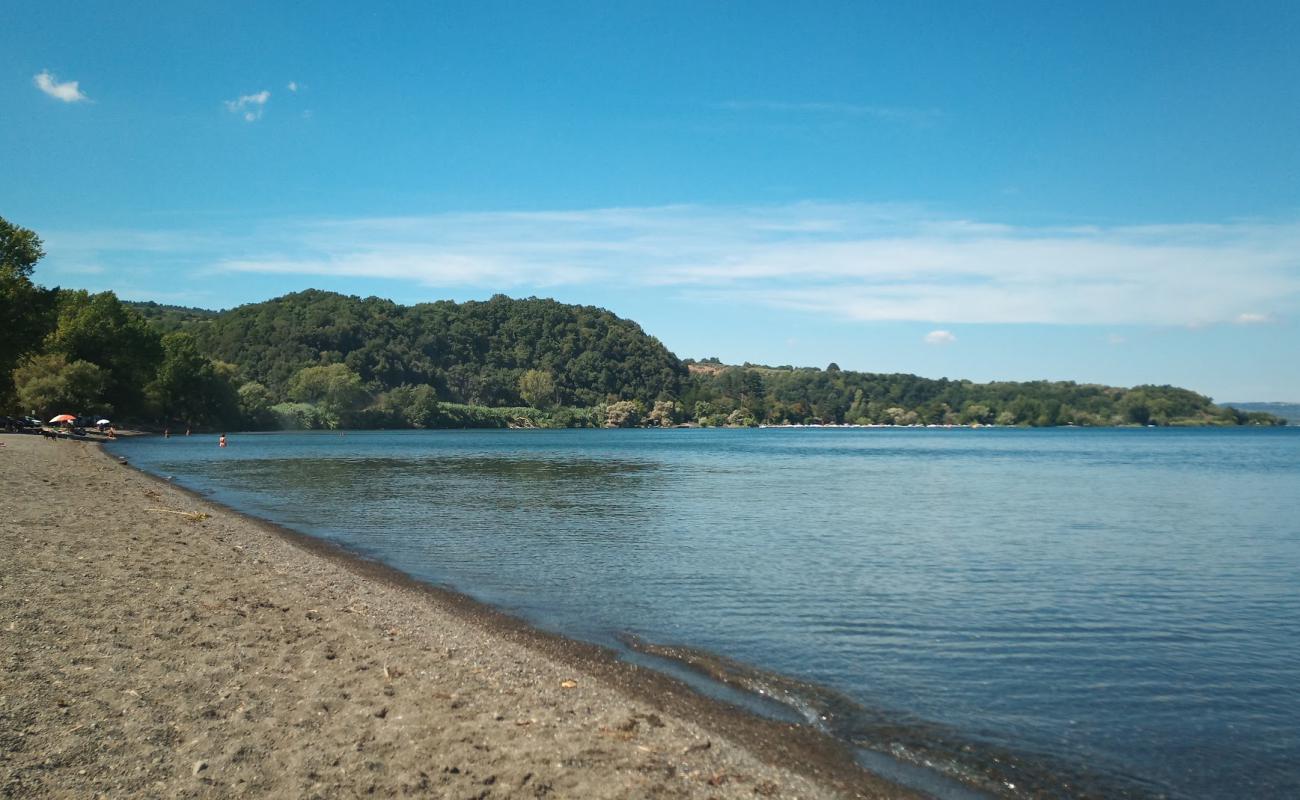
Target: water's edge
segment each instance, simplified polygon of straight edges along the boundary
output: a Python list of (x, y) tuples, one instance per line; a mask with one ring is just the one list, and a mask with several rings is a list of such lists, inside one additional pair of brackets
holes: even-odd
[(797, 720), (773, 707), (763, 708), (764, 698), (709, 679), (690, 668), (674, 669), (669, 658), (640, 657), (630, 647), (625, 651), (541, 628), (522, 617), (481, 601), (454, 587), (422, 581), (397, 568), (333, 542), (225, 504), (169, 478), (130, 463), (129, 459), (96, 443), (95, 451), (153, 482), (173, 488), (200, 502), (246, 521), (279, 538), (362, 577), (424, 596), (439, 608), (475, 626), (484, 628), (614, 685), (630, 697), (698, 723), (749, 748), (764, 759), (857, 796), (865, 783), (873, 796), (884, 784), (905, 787), (923, 795), (958, 800), (986, 795), (951, 795), (933, 788), (946, 786), (958, 792), (965, 789), (935, 772), (932, 777), (917, 774), (907, 763), (891, 758), (879, 763), (824, 728)]
[(1115, 797), (1141, 799), (1166, 796), (1138, 777), (1104, 778), (1079, 768), (990, 746), (959, 732), (888, 710), (866, 708), (836, 690), (766, 671), (699, 648), (648, 642), (629, 632), (617, 637), (614, 646), (549, 630), (499, 607), (479, 600), (462, 588), (420, 580), (391, 565), (331, 541), (233, 507), (141, 467), (130, 465), (136, 472), (252, 522), (310, 552), (335, 561), (364, 576), (423, 593), (472, 622), (539, 645), (544, 652), (601, 672), (622, 671), (617, 683), (637, 696), (662, 699), (664, 682), (712, 707), (715, 715), (729, 720), (721, 728), (731, 734), (736, 719), (747, 719), (768, 730), (777, 725), (782, 763), (788, 762), (790, 733), (798, 729), (813, 744), (812, 771), (821, 774), (828, 758), (838, 772), (850, 765), (927, 795), (953, 800), (995, 797), (1018, 798)]

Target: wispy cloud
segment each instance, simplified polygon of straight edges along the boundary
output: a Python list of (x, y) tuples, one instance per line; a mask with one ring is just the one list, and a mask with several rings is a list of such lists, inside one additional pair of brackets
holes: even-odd
[[(213, 246), (214, 236), (117, 236), (111, 241), (176, 248), (168, 258), (219, 273), (277, 274), (398, 281), (445, 289), (532, 292), (579, 285), (617, 299), (620, 292), (656, 291), (684, 299), (784, 308), (853, 320), (927, 322), (937, 326), (979, 323), (1032, 323), (1113, 326), (1138, 324), (1172, 326), (1261, 323), (1300, 312), (1300, 221), (1101, 227), (1029, 227), (947, 217), (912, 206), (807, 203), (767, 207), (676, 206), (533, 212), (455, 213), (406, 217), (269, 221), (253, 230), (233, 232)], [(84, 243), (73, 256), (98, 264), (96, 251)]]
[(946, 330), (935, 330), (928, 333), (923, 337), (923, 341), (927, 344), (939, 346), (951, 344), (957, 341), (957, 336)]
[(79, 81), (58, 82), (55, 76), (47, 70), (43, 70), (42, 72), (34, 76), (33, 81), (36, 87), (45, 94), (65, 102), (81, 102), (89, 99), (79, 88)]
[(288, 91), (296, 93), (299, 88), (299, 84), (295, 81), (290, 81), (286, 86)]
[(942, 119), (944, 115), (941, 110), (933, 108), (876, 105), (835, 102), (795, 102), (732, 100), (717, 105), (722, 110), (737, 112), (753, 112), (788, 115), (792, 114), (843, 117), (869, 118), (881, 121), (914, 125), (930, 125)]
[(241, 96), (235, 100), (224, 101), (227, 110), (233, 113), (240, 114), (246, 122), (252, 122), (260, 119), (271, 94), (269, 90), (263, 90), (254, 94)]

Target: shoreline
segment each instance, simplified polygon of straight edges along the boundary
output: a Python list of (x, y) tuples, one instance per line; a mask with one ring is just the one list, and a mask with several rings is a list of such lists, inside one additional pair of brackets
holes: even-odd
[[(305, 572), (274, 587), (286, 597), (269, 604), (279, 609), (318, 605), (303, 612), (292, 640), (331, 619), (351, 629), (319, 659), (299, 646), (279, 661), (310, 662), (314, 668), (294, 706), (268, 708), (274, 720), (344, 686), (379, 690), (379, 709), (362, 709), (369, 727), (388, 728), (387, 720), (417, 719), (403, 725), (407, 749), (392, 741), (388, 758), (365, 767), (390, 778), (389, 789), (421, 785), (437, 794), (474, 786), (485, 796), (533, 794), (582, 795), (906, 797), (917, 795), (859, 767), (849, 746), (808, 726), (770, 720), (703, 695), (671, 676), (621, 660), (613, 650), (537, 629), (522, 620), (446, 588), (433, 586), (333, 544), (232, 509), (134, 467), (126, 469), (101, 448), (16, 435), (1, 437), (0, 469), (10, 489), (0, 534), (16, 557), (8, 571), (50, 573), (14, 594), (26, 575), (0, 575), (0, 602), (5, 610), (3, 716), (11, 729), (30, 718), (35, 723), (0, 741), (10, 757), (0, 772), (0, 793), (91, 794), (97, 791), (161, 791), (200, 795), (228, 790), (309, 793), (320, 785), (327, 795), (375, 785), (376, 775), (326, 775), (314, 762), (340, 732), (302, 737), (282, 720), (259, 736), (241, 736), (208, 691), (173, 691), (163, 704), (183, 708), (204, 705), (198, 728), (213, 728), (197, 739), (241, 757), (156, 758), (147, 783), (98, 783), (93, 776), (120, 775), (139, 753), (51, 769), (49, 755), (67, 743), (57, 723), (85, 705), (57, 699), (43, 712), (39, 707), (50, 686), (23, 666), (25, 608), (43, 589), (68, 607), (51, 611), (59, 624), (74, 626), (86, 600), (40, 585), (61, 578), (31, 551), (33, 528), (59, 532), (61, 551), (76, 550), (90, 534), (103, 553), (93, 564), (105, 572), (120, 549), (147, 537), (190, 558), (179, 565), (191, 594), (199, 573), (218, 573), (207, 594), (263, 586), (260, 578)], [(468, 725), (455, 706), (436, 709), (404, 690), (416, 674), (453, 696), (479, 694), (465, 684), (487, 681), (510, 699)], [(438, 753), (416, 753), (450, 726), (469, 739), (484, 737), (486, 750), (464, 756), (434, 779), (418, 766), (438, 764)], [(62, 486), (78, 475), (113, 495), (112, 534), (91, 518), (67, 516), (68, 506), (94, 514), (103, 493)], [(58, 477), (60, 515), (42, 515), (38, 493)], [(496, 776), (472, 782), (466, 776), (490, 769), (503, 773), (502, 759), (530, 764), (515, 767), (514, 786)], [(579, 753), (567, 759), (536, 753), (531, 740), (544, 731), (550, 746)], [(231, 677), (223, 659), (208, 659), (194, 668)], [(255, 631), (272, 640), (287, 630), (283, 618)], [(365, 600), (326, 611), (324, 593), (336, 606), (344, 590)], [(116, 610), (125, 613), (156, 597), (134, 593)], [(111, 635), (100, 642), (93, 628), (82, 632), (102, 649), (122, 649)], [(255, 658), (253, 674), (266, 676), (282, 665)], [(215, 621), (203, 601), (188, 622)], [(464, 641), (473, 641), (474, 666), (465, 671)], [(183, 654), (165, 646), (160, 656), (169, 666)], [(170, 626), (167, 633), (185, 640), (189, 625)], [(360, 677), (342, 670), (346, 648)], [(148, 570), (138, 559), (121, 572)], [(155, 662), (158, 680), (174, 671)], [(160, 748), (145, 741), (133, 749), (152, 752)], [(342, 713), (328, 708), (316, 714), (333, 719)], [(244, 607), (238, 627), (256, 615)], [(288, 752), (299, 771), (282, 767)], [(529, 676), (512, 691), (500, 687)], [(542, 707), (552, 712), (551, 719), (537, 719)], [(182, 741), (162, 750), (187, 750)], [(538, 675), (574, 677), (538, 681)], [(464, 749), (449, 742), (444, 753)], [(343, 705), (357, 692), (343, 691)], [(534, 716), (517, 718), (525, 706)], [(93, 694), (104, 686), (83, 686)]]

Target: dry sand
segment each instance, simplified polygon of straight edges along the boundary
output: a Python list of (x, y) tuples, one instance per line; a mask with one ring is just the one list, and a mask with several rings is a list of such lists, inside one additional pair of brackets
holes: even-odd
[(0, 797), (426, 796), (441, 797), (911, 797), (855, 766), (846, 750), (808, 728), (754, 718), (696, 694), (669, 678), (619, 662), (602, 649), (542, 633), (464, 598), (417, 584), (389, 570), (231, 511), (119, 464), (95, 445), (0, 434)]

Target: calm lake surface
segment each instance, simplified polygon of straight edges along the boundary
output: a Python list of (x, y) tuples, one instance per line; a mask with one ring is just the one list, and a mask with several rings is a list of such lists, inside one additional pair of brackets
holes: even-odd
[(519, 614), (542, 627), (615, 647), (621, 634), (708, 651), (809, 684), (811, 717), (861, 746), (936, 765), (1013, 795), (1039, 788), (1047, 793), (1220, 798), (1300, 796), (1300, 430), (767, 429), (763, 430), (473, 431), (237, 434), (220, 450), (213, 435), (125, 440), (112, 448), (135, 464), (240, 509), (322, 538)]

